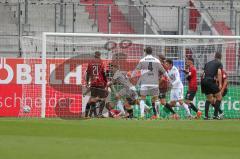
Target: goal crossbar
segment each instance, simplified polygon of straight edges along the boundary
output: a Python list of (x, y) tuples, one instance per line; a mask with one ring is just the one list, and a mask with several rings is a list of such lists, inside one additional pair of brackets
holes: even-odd
[(93, 33), (65, 33), (47, 32), (43, 32), (42, 35), (42, 37), (53, 36), (59, 36), (70, 37), (74, 36), (87, 37), (110, 37), (115, 38), (113, 37), (126, 38), (134, 37), (139, 38), (155, 38), (172, 39), (227, 39), (240, 39), (240, 36), (231, 36), (213, 35), (215, 36), (209, 35), (154, 35), (144, 34), (146, 35), (140, 34), (111, 34)]

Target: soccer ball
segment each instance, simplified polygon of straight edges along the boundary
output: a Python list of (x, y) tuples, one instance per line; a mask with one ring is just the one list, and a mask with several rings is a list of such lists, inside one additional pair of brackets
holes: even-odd
[(27, 105), (26, 104), (23, 108), (23, 112), (25, 113), (29, 113), (31, 111), (31, 107)]

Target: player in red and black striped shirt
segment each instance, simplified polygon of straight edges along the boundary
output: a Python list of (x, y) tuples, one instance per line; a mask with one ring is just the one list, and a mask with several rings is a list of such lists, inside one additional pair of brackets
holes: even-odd
[(196, 94), (198, 86), (197, 83), (197, 71), (194, 65), (194, 59), (190, 57), (186, 59), (186, 66), (189, 68), (186, 70), (184, 70), (185, 75), (186, 73), (186, 78), (188, 81), (188, 89), (187, 93), (185, 97), (185, 103), (190, 106), (188, 107), (190, 108), (197, 113), (197, 118), (200, 118), (202, 114), (202, 112), (197, 109), (195, 105), (192, 103), (194, 102), (192, 102)]
[(107, 86), (107, 81), (104, 64), (103, 63), (100, 57), (101, 57), (101, 53), (98, 51), (96, 51), (94, 57), (94, 58), (88, 65), (86, 73), (86, 81), (89, 88), (90, 85), (91, 97), (86, 107), (86, 111), (85, 116), (87, 117), (90, 110), (91, 108), (91, 110), (90, 114), (94, 113), (94, 117), (95, 116), (97, 115), (95, 107), (96, 107), (96, 103), (98, 99), (101, 99), (99, 112), (98, 116), (101, 116), (105, 104), (104, 97), (105, 99), (108, 95)]

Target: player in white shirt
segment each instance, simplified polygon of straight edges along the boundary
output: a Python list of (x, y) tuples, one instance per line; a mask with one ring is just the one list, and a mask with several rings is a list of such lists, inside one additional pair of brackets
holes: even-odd
[(140, 70), (141, 72), (141, 76), (138, 83), (139, 83), (140, 87), (140, 96), (141, 94), (140, 107), (141, 117), (144, 117), (144, 110), (146, 107), (145, 100), (147, 95), (152, 96), (152, 101), (154, 114), (156, 112), (155, 105), (154, 105), (156, 100), (158, 99), (159, 91), (159, 72), (166, 75), (167, 77), (167, 73), (166, 71), (161, 64), (159, 60), (152, 55), (152, 48), (150, 47), (145, 48), (146, 56), (141, 59), (137, 66), (135, 71), (133, 71), (132, 76), (132, 77), (135, 76), (136, 70)]
[(170, 104), (172, 107), (177, 106), (183, 106), (186, 111), (188, 117), (192, 117), (189, 109), (188, 105), (184, 103), (183, 91), (184, 91), (183, 85), (181, 80), (179, 70), (173, 65), (173, 61), (169, 59), (167, 60), (166, 61), (166, 66), (168, 70), (168, 75), (171, 80), (172, 85), (170, 95)]

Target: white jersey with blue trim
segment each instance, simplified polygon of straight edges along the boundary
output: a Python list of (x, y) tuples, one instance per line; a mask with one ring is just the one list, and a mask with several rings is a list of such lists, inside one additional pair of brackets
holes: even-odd
[(171, 80), (172, 86), (172, 88), (176, 89), (177, 88), (183, 88), (183, 86), (180, 76), (179, 70), (174, 66), (172, 66), (171, 70), (168, 71), (168, 75)]

